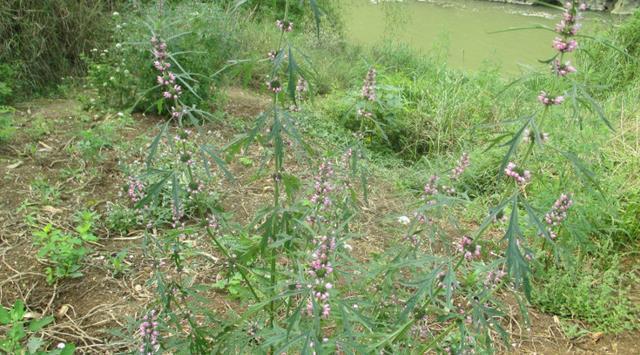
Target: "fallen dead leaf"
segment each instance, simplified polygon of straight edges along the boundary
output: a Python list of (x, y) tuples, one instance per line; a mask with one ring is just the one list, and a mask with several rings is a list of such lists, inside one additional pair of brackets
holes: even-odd
[(52, 206), (46, 206), (42, 207), (42, 210), (49, 213), (53, 214), (57, 214), (62, 212), (62, 209), (56, 208)]
[(23, 161), (19, 161), (15, 163), (7, 166), (7, 169), (10, 170), (14, 169), (18, 167), (23, 164)]
[(593, 343), (597, 343), (602, 337), (603, 336), (603, 332), (595, 332), (597, 333), (592, 333), (591, 332), (590, 337)]

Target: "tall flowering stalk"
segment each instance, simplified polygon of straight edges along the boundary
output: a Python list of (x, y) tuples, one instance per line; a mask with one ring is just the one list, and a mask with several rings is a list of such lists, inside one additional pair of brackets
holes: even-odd
[[(553, 240), (558, 235), (554, 229), (566, 216), (566, 210), (571, 206), (571, 201), (565, 194), (558, 200), (551, 211), (545, 215), (542, 222), (535, 210), (529, 203), (526, 190), (533, 177), (532, 172), (519, 166), (527, 166), (527, 159), (532, 156), (531, 152), (536, 146), (540, 147), (549, 140), (550, 134), (541, 131), (544, 125), (545, 119), (550, 113), (552, 107), (562, 105), (566, 100), (565, 95), (548, 93), (551, 91), (547, 88), (538, 94), (537, 101), (544, 107), (542, 114), (533, 114), (526, 118), (523, 125), (506, 145), (510, 145), (500, 168), (500, 172), (515, 182), (515, 186), (511, 189), (511, 196), (507, 198), (495, 208), (485, 222), (485, 226), (498, 219), (498, 215), (504, 213), (505, 208), (511, 208), (511, 213), (505, 235), (508, 245), (506, 253), (506, 271), (516, 284), (523, 285), (526, 296), (530, 295), (529, 275), (530, 271), (528, 263), (533, 254), (527, 249), (525, 235), (519, 225), (519, 215), (521, 211), (525, 211), (531, 224), (536, 229), (538, 234), (543, 235)], [(556, 36), (552, 42), (552, 47), (556, 52), (553, 58), (548, 61), (552, 73), (557, 80), (567, 80), (572, 82), (575, 95), (581, 94), (593, 101), (583, 88), (569, 77), (578, 71), (565, 57), (579, 47), (576, 37), (581, 28), (580, 20), (582, 11), (586, 10), (586, 6), (580, 4), (574, 0), (564, 3), (562, 16), (559, 22), (555, 27)], [(520, 142), (528, 143), (527, 151), (517, 165), (512, 157), (517, 151), (517, 147)], [(566, 158), (574, 161), (574, 166), (580, 166), (575, 160), (574, 155), (562, 152), (555, 148)], [(475, 240), (484, 230), (484, 226), (477, 232)]]
[(158, 320), (158, 315), (155, 310), (151, 310), (148, 314), (144, 316), (142, 321), (139, 326), (139, 334), (142, 340), (142, 344), (140, 345), (139, 352), (142, 355), (149, 355), (154, 354), (158, 352), (160, 347), (158, 339), (160, 334), (158, 328), (159, 325)]
[(182, 118), (184, 111), (181, 107), (179, 99), (182, 92), (182, 87), (176, 83), (176, 74), (170, 70), (171, 64), (168, 60), (167, 43), (155, 36), (153, 36), (150, 41), (153, 47), (152, 52), (154, 56), (154, 68), (158, 71), (157, 82), (161, 87), (163, 91), (162, 98), (170, 102), (170, 107), (171, 118), (178, 120)]
[[(323, 318), (328, 318), (330, 314), (331, 308), (329, 300), (330, 296), (330, 291), (334, 286), (328, 281), (333, 271), (333, 267), (330, 260), (331, 254), (335, 253), (336, 245), (335, 238), (331, 238), (326, 236), (320, 236), (315, 239), (316, 248), (312, 254), (312, 259), (308, 269), (308, 274), (312, 277), (312, 281), (308, 286), (311, 292), (311, 298), (307, 302), (306, 311), (309, 316), (318, 315)], [(317, 313), (314, 313), (314, 304), (318, 306)]]

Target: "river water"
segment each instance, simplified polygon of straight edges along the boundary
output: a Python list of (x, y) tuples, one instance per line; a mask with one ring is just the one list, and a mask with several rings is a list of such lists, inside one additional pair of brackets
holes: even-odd
[[(487, 61), (499, 64), (504, 74), (517, 74), (527, 66), (535, 66), (540, 65), (537, 60), (550, 58), (554, 53), (551, 44), (555, 34), (549, 31), (541, 30), (512, 31), (492, 34), (492, 32), (513, 28), (541, 25), (552, 27), (559, 21), (561, 12), (542, 6), (525, 6), (473, 0), (391, 1), (381, 1), (377, 4), (369, 0), (346, 0), (344, 6), (346, 31), (349, 41), (361, 44), (377, 44), (387, 41), (406, 43), (415, 49), (424, 53), (445, 48), (447, 61), (453, 67), (465, 70), (477, 70)], [(585, 26), (595, 21), (599, 22), (608, 21), (607, 16), (588, 12), (585, 16)]]

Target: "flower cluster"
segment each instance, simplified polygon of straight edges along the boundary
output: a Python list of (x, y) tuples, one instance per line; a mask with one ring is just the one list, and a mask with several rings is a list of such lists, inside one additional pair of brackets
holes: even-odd
[(289, 32), (293, 31), (293, 23), (288, 21), (282, 20), (278, 20), (276, 21), (276, 25), (281, 31), (285, 32)]
[(272, 92), (275, 94), (277, 94), (282, 91), (282, 86), (278, 78), (275, 78), (271, 80), (266, 82), (267, 88)]
[(331, 199), (329, 195), (335, 189), (331, 181), (334, 175), (333, 165), (327, 161), (320, 164), (318, 174), (314, 178), (314, 192), (310, 199), (311, 203), (318, 204), (322, 208), (327, 208), (331, 206)]
[(545, 91), (541, 91), (539, 95), (538, 96), (538, 101), (542, 104), (546, 106), (556, 105), (560, 105), (564, 101), (564, 97), (563, 96), (559, 96), (553, 97), (548, 95)]
[[(315, 279), (313, 284), (308, 285), (312, 292), (312, 296), (315, 301), (321, 308), (321, 316), (326, 319), (329, 315), (331, 310), (329, 303), (329, 291), (333, 286), (327, 279), (333, 271), (333, 267), (329, 259), (330, 254), (335, 251), (336, 247), (335, 238), (330, 238), (326, 236), (316, 237), (315, 242), (317, 246), (312, 256), (312, 260), (308, 271), (309, 275)], [(313, 315), (314, 302), (311, 298), (307, 303), (306, 311), (309, 316)]]
[(574, 1), (567, 1), (564, 5), (564, 10), (561, 21), (556, 25), (556, 32), (565, 37), (575, 36), (578, 32), (581, 26), (581, 24), (577, 21), (581, 19), (579, 12), (586, 10), (586, 4), (582, 4), (577, 8)]
[(583, 4), (576, 7), (576, 2), (572, 0), (565, 3), (564, 10), (561, 21), (556, 26), (556, 32), (562, 37), (556, 37), (553, 42), (553, 48), (562, 53), (572, 52), (579, 46), (576, 40), (572, 38), (577, 34), (581, 26), (582, 25), (578, 22), (581, 18), (579, 11), (584, 11), (587, 7)]
[(274, 50), (272, 50), (267, 53), (267, 58), (272, 61), (274, 61), (276, 59), (278, 52)]
[(475, 258), (479, 258), (481, 255), (481, 248), (479, 244), (474, 243), (472, 239), (464, 235), (455, 245), (457, 251), (463, 253), (465, 260), (471, 260)]
[(563, 65), (558, 58), (552, 62), (552, 72), (558, 76), (563, 77), (564, 77), (571, 73), (574, 73), (578, 70), (573, 66), (571, 65), (570, 61), (566, 61)]
[(494, 286), (499, 284), (506, 275), (506, 273), (503, 269), (499, 269), (495, 271), (490, 271), (487, 275), (484, 284), (486, 286)]
[(439, 190), (438, 189), (438, 185), (437, 185), (439, 178), (440, 177), (436, 175), (432, 175), (427, 182), (424, 187), (424, 195), (427, 196), (432, 196), (437, 194)]
[(375, 69), (372, 68), (367, 72), (362, 89), (362, 97), (370, 101), (376, 101), (376, 77), (377, 73)]
[(463, 174), (466, 169), (470, 164), (469, 154), (465, 152), (461, 157), (457, 165), (453, 170), (450, 176), (451, 180), (456, 180)]
[(569, 208), (573, 205), (573, 202), (569, 196), (565, 194), (561, 194), (561, 195), (555, 202), (552, 207), (551, 211), (545, 215), (545, 221), (548, 226), (548, 232), (553, 240), (557, 237), (557, 233), (553, 231), (552, 227), (558, 227), (567, 217), (567, 212)]
[(367, 117), (367, 118), (371, 118), (373, 117), (373, 113), (361, 108), (358, 108), (357, 111), (356, 110), (358, 116)]
[(211, 214), (210, 216), (206, 218), (207, 227), (208, 227), (215, 230), (219, 228), (219, 223), (215, 215)]
[(522, 138), (523, 142), (527, 143), (538, 142), (542, 144), (549, 140), (549, 134), (544, 132), (539, 132), (536, 136), (536, 133), (528, 128), (527, 128), (523, 131)]
[(566, 53), (574, 51), (577, 48), (578, 44), (574, 39), (568, 39), (557, 37), (556, 37), (553, 42), (553, 48), (562, 53)]
[(172, 64), (168, 62), (167, 44), (155, 36), (151, 37), (151, 43), (153, 47), (152, 51), (155, 58), (154, 65), (155, 69), (160, 73), (157, 77), (157, 83), (163, 88), (163, 98), (167, 100), (173, 100), (173, 105), (171, 108), (171, 118), (179, 119), (182, 116), (184, 112), (178, 108), (178, 104), (179, 98), (182, 93), (182, 87), (176, 83), (177, 76), (169, 70)]
[(130, 199), (133, 203), (137, 203), (139, 201), (144, 198), (145, 194), (144, 193), (144, 186), (142, 182), (138, 179), (129, 176), (128, 181), (128, 195)]
[(158, 337), (159, 335), (157, 318), (157, 314), (155, 310), (151, 310), (149, 314), (144, 316), (142, 322), (139, 327), (139, 331), (141, 338), (142, 336), (143, 343), (140, 347), (140, 353), (145, 355), (152, 354), (158, 352), (159, 348)]
[(509, 162), (504, 171), (505, 175), (512, 177), (518, 184), (523, 185), (529, 182), (531, 178), (531, 174), (530, 171), (517, 168), (516, 164), (512, 162)]

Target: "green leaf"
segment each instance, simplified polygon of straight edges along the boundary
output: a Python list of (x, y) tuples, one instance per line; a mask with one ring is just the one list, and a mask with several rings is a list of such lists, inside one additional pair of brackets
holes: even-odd
[(19, 299), (14, 303), (14, 305), (12, 309), (11, 308), (10, 314), (12, 322), (17, 322), (22, 320), (24, 316), (25, 312), (25, 306), (23, 301)]
[(35, 354), (44, 344), (45, 343), (43, 339), (33, 336), (31, 337), (30, 337), (27, 343), (27, 347), (29, 354)]
[(166, 122), (163, 126), (162, 125), (160, 131), (158, 134), (154, 139), (151, 144), (149, 148), (149, 152), (147, 156), (146, 161), (147, 168), (150, 168), (152, 161), (154, 158), (161, 138), (164, 134), (166, 130), (169, 123), (170, 122)]
[(135, 207), (140, 208), (144, 206), (150, 202), (155, 200), (158, 196), (160, 192), (168, 180), (168, 179), (172, 177), (173, 173), (169, 172), (159, 181), (151, 186), (145, 197), (136, 203)]
[(15, 322), (7, 334), (9, 338), (13, 339), (14, 341), (23, 339), (26, 335), (26, 332), (24, 331), (23, 324), (20, 322)]
[(370, 346), (369, 351), (373, 352), (388, 343), (392, 342), (400, 336), (411, 327), (415, 321), (412, 319), (401, 325), (398, 329), (391, 333), (387, 335), (380, 341)]
[(507, 268), (509, 275), (513, 276), (514, 284), (517, 286), (523, 285), (526, 298), (531, 301), (531, 287), (529, 279), (530, 270), (526, 261), (521, 253), (519, 245), (519, 239), (522, 235), (518, 222), (518, 195), (514, 195), (512, 203), (512, 208), (510, 222), (504, 237), (508, 242), (508, 248), (506, 253), (507, 259)]
[(60, 355), (73, 355), (76, 349), (76, 348), (75, 344), (67, 343), (60, 353)]
[(6, 325), (10, 323), (11, 321), (11, 317), (9, 313), (4, 307), (0, 305), (0, 324)]
[(587, 167), (586, 163), (583, 162), (578, 156), (571, 152), (566, 151), (562, 151), (557, 148), (550, 146), (557, 151), (571, 163), (578, 174), (577, 174), (583, 182), (587, 182), (589, 184), (593, 186), (602, 194), (605, 194), (600, 187), (596, 174)]
[(583, 98), (585, 98), (590, 105), (592, 109), (596, 111), (601, 120), (605, 123), (610, 130), (615, 131), (615, 129), (607, 118), (605, 113), (601, 106), (591, 97), (585, 88), (581, 85), (577, 85), (577, 88)]
[(220, 157), (219, 152), (215, 148), (211, 146), (204, 145), (199, 148), (210, 157), (216, 164), (220, 170), (222, 170), (226, 178), (231, 181), (235, 181), (233, 175), (227, 168), (225, 161)]
[(320, 28), (321, 16), (322, 14), (317, 2), (317, 0), (310, 0), (310, 4), (313, 12), (316, 28), (316, 34), (319, 39), (320, 36)]
[(515, 152), (520, 141), (522, 137), (522, 134), (527, 127), (528, 127), (534, 116), (532, 115), (527, 118), (525, 123), (516, 133), (510, 141), (504, 145), (510, 145), (509, 149), (503, 159), (498, 172), (499, 176), (503, 176), (505, 168), (509, 162), (511, 157)]
[(52, 316), (48, 316), (38, 320), (34, 320), (30, 322), (28, 327), (31, 332), (36, 332), (40, 330), (45, 326), (53, 322), (54, 318)]
[(294, 196), (297, 191), (299, 191), (301, 184), (300, 180), (294, 175), (290, 174), (284, 174), (282, 175), (282, 179), (285, 189), (286, 193), (289, 199), (293, 199)]
[(298, 67), (296, 63), (294, 58), (293, 53), (291, 46), (289, 46), (288, 50), (288, 54), (289, 64), (287, 69), (288, 71), (288, 93), (292, 101), (296, 104), (296, 99), (295, 95), (297, 82), (296, 82)]

